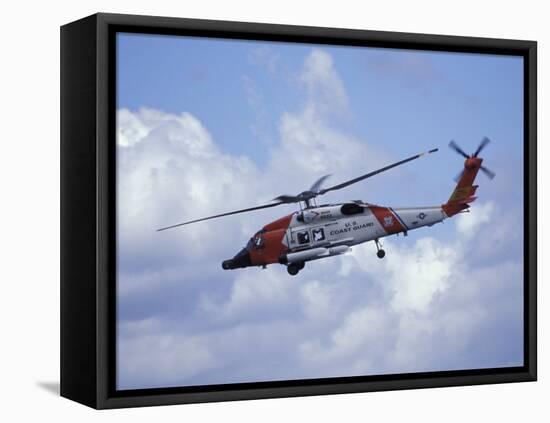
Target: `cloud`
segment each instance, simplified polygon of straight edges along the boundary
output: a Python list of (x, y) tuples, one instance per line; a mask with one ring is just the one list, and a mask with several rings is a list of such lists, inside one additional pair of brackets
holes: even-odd
[(149, 131), (148, 126), (142, 121), (146, 119), (141, 119), (127, 109), (120, 109), (117, 113), (117, 146), (130, 147), (148, 135)]
[(308, 95), (307, 109), (313, 109), (308, 112), (323, 113), (342, 113), (348, 110), (348, 98), (342, 81), (336, 70), (331, 55), (320, 49), (313, 49), (306, 59), (304, 64), (304, 68), (299, 79), (306, 87)]
[(275, 52), (270, 48), (266, 46), (262, 46), (252, 50), (248, 57), (248, 61), (252, 64), (266, 68), (272, 75), (276, 75), (281, 65), (281, 59), (280, 55)]
[[(366, 245), (354, 248), (352, 253), (341, 258), (340, 273), (346, 281), (362, 275), (366, 283), (378, 284), (384, 292), (365, 305), (354, 308), (348, 306), (350, 313), (328, 337), (328, 342), (310, 341), (303, 344), (304, 354), (318, 362), (321, 369), (340, 361), (339, 369), (361, 369), (354, 374), (371, 374), (522, 365), (522, 265), (517, 256), (512, 260), (501, 257), (499, 261), (472, 259), (472, 248), (484, 256), (484, 249), (475, 249), (470, 231), (464, 231), (464, 224), (455, 219), (456, 235), (452, 242), (444, 243), (432, 237), (419, 238), (415, 243), (397, 243), (391, 239), (385, 239), (385, 248), (390, 252), (382, 262), (375, 257), (373, 246)], [(490, 203), (479, 203), (480, 216), (477, 222), (491, 221), (494, 206)], [(356, 349), (363, 353), (354, 355)]]
[[(238, 252), (249, 236), (267, 222), (293, 210), (291, 206), (206, 222), (170, 231), (156, 232), (156, 228), (216, 213), (264, 203), (281, 194), (301, 192), (324, 173), (343, 180), (378, 166), (387, 154), (345, 130), (336, 118), (349, 108), (346, 91), (331, 56), (321, 49), (311, 50), (297, 76), (303, 87), (303, 106), (271, 119), (279, 122), (279, 140), (270, 148), (267, 163), (260, 169), (251, 158), (223, 153), (203, 123), (190, 112), (176, 114), (145, 108), (134, 111), (120, 109), (117, 114), (118, 204), (118, 388), (137, 388), (437, 370), (507, 365), (521, 360), (522, 266), (515, 244), (502, 243), (502, 228), (518, 217), (512, 213), (497, 213), (496, 203), (475, 203), (472, 212), (451, 220), (455, 236), (447, 243), (437, 238), (438, 225), (408, 239), (384, 239), (387, 257), (379, 261), (371, 244), (354, 247), (352, 253), (307, 264), (298, 277), (289, 277), (281, 265), (265, 269), (221, 270), (220, 262)], [(355, 186), (346, 191), (346, 198), (365, 198), (364, 187)]]
[[(118, 195), (119, 227), (123, 249), (127, 248), (134, 253), (136, 248), (142, 248), (144, 254), (151, 254), (151, 248), (142, 239), (151, 237), (156, 229), (183, 221), (232, 208), (238, 208), (252, 201), (253, 197), (244, 188), (259, 177), (259, 171), (251, 160), (245, 157), (233, 157), (222, 153), (213, 142), (210, 135), (198, 119), (187, 113), (175, 115), (148, 109), (142, 109), (135, 113), (123, 109), (118, 112)], [(187, 249), (186, 254), (197, 255), (204, 254), (203, 243), (196, 243), (207, 236), (215, 237), (214, 231), (219, 230), (218, 225), (189, 226), (186, 231), (179, 231), (176, 237), (172, 231), (160, 235), (155, 233), (155, 239), (163, 238), (163, 242), (169, 242), (171, 247), (182, 248), (190, 243), (195, 243), (193, 250)], [(145, 134), (138, 140), (129, 141), (128, 134)]]
[(457, 228), (461, 235), (469, 238), (474, 236), (483, 224), (489, 223), (492, 215), (493, 215), (495, 206), (491, 201), (483, 204), (475, 204), (475, 207), (471, 213), (464, 213), (457, 216)]
[(250, 129), (254, 136), (266, 144), (272, 143), (270, 135), (270, 117), (264, 100), (264, 96), (258, 84), (252, 77), (245, 75), (243, 78), (243, 85), (247, 102), (253, 112), (255, 117), (254, 121), (250, 125)]
[[(332, 181), (349, 179), (390, 160), (386, 154), (364, 140), (357, 137), (342, 129), (349, 110), (348, 99), (343, 82), (337, 72), (330, 54), (314, 48), (304, 61), (302, 70), (298, 78), (305, 90), (302, 108), (297, 111), (283, 113), (279, 122), (280, 141), (270, 152), (270, 160), (268, 164), (268, 172), (278, 175), (279, 184), (287, 195), (304, 190), (310, 187), (312, 183), (325, 174), (333, 174)], [(347, 189), (346, 194), (352, 198), (365, 198), (365, 186), (353, 186)]]
[(392, 276), (391, 282), (395, 293), (391, 304), (393, 308), (399, 311), (404, 310), (425, 311), (435, 295), (445, 290), (456, 266), (457, 256), (457, 251), (451, 247), (443, 244), (432, 238), (423, 238), (418, 240), (411, 252), (401, 251), (402, 255), (399, 261), (392, 260), (387, 262), (388, 266), (387, 270)]
[[(149, 334), (147, 328), (142, 322), (138, 322), (136, 327), (132, 328), (134, 334), (130, 336), (125, 336), (124, 341), (119, 343), (118, 355), (119, 367), (118, 380), (119, 386), (130, 386), (134, 389), (167, 386), (175, 381), (188, 379), (205, 370), (216, 366), (215, 357), (200, 337), (194, 336), (181, 337), (176, 333), (157, 333)], [(152, 357), (159, 359), (151, 363)]]
[(386, 50), (371, 52), (365, 56), (367, 65), (366, 70), (372, 72), (376, 72), (384, 77), (391, 78), (393, 83), (397, 82), (419, 87), (425, 87), (430, 85), (439, 80), (443, 79), (444, 75), (435, 65), (430, 55), (419, 51), (401, 51), (396, 55), (394, 51)]

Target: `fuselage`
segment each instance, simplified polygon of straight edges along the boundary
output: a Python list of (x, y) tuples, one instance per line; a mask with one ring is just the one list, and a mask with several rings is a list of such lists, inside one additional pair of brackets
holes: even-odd
[(302, 263), (344, 253), (350, 250), (351, 246), (378, 239), (391, 235), (401, 233), (406, 235), (408, 231), (441, 222), (448, 217), (441, 206), (425, 207), (397, 208), (386, 207), (356, 201), (347, 203), (323, 205), (292, 213), (265, 226), (252, 237), (245, 248), (231, 260), (223, 262), (224, 269), (253, 266), (264, 266), (275, 263), (286, 264), (296, 262)]
[[(233, 269), (252, 266), (265, 266), (275, 263), (286, 264), (290, 274), (295, 275), (304, 266), (305, 262), (347, 253), (352, 246), (374, 240), (378, 248), (377, 256), (382, 259), (386, 253), (379, 246), (378, 239), (391, 235), (402, 233), (406, 235), (409, 231), (427, 226), (431, 226), (468, 209), (473, 201), (478, 187), (474, 182), (483, 160), (475, 155), (466, 157), (463, 169), (456, 186), (447, 202), (439, 206), (396, 208), (380, 206), (359, 201), (310, 207), (288, 215), (265, 226), (252, 237), (246, 246), (233, 258), (222, 263), (223, 269)], [(478, 152), (487, 142), (478, 148)]]

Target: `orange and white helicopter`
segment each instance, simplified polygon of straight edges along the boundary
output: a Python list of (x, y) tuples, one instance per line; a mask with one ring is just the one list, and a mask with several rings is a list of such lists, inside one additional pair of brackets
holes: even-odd
[(222, 262), (223, 270), (259, 266), (265, 267), (270, 264), (278, 263), (287, 266), (287, 270), (290, 275), (296, 275), (304, 267), (306, 262), (343, 254), (350, 251), (352, 246), (373, 240), (377, 247), (377, 256), (382, 259), (386, 254), (380, 244), (379, 239), (390, 235), (403, 233), (426, 226), (431, 226), (459, 213), (468, 211), (478, 186), (473, 184), (479, 169), (492, 179), (495, 174), (482, 165), (483, 159), (477, 156), (490, 141), (486, 136), (472, 155), (467, 154), (453, 141), (448, 145), (465, 158), (464, 168), (457, 178), (457, 185), (446, 203), (438, 206), (398, 208), (386, 207), (363, 202), (359, 200), (342, 203), (316, 205), (315, 198), (328, 192), (341, 189), (431, 153), (438, 152), (437, 148), (408, 158), (331, 187), (321, 188), (329, 175), (324, 176), (315, 182), (310, 189), (297, 195), (282, 195), (274, 199), (272, 203), (229, 212), (185, 222), (159, 229), (159, 231), (226, 216), (268, 208), (290, 203), (298, 203), (301, 209), (266, 225), (251, 238), (245, 247), (231, 259)]

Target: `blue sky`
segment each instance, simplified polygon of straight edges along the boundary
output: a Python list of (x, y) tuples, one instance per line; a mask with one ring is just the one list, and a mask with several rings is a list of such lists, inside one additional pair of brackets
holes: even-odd
[[(124, 34), (118, 36), (119, 278), (119, 386), (130, 388), (299, 378), (509, 365), (521, 361), (521, 230), (522, 208), (523, 65), (520, 57), (414, 51)], [(450, 194), (463, 160), (446, 146), (453, 138), (467, 151), (473, 151), (484, 135), (493, 141), (483, 153), (486, 165), (498, 174), (492, 182), (480, 175), (478, 197), (471, 213), (427, 230), (412, 231), (409, 237), (387, 240), (389, 256), (384, 263), (371, 259), (372, 246), (357, 247), (351, 256), (309, 265), (289, 286), (286, 273), (272, 266), (264, 271), (223, 272), (218, 263), (234, 254), (255, 230), (293, 208), (230, 218), (159, 236), (153, 229), (192, 218), (269, 201), (276, 195), (303, 191), (319, 176), (330, 172), (334, 183), (437, 146), (436, 154), (326, 197), (327, 201), (358, 199), (394, 206), (443, 204)], [(362, 329), (360, 321), (381, 331), (365, 334), (365, 345), (374, 340), (385, 346), (383, 329), (404, 328), (388, 338), (387, 349), (396, 352), (392, 361), (373, 351), (368, 363), (358, 358), (369, 352), (342, 339)], [(424, 345), (408, 345), (410, 334), (423, 325), (431, 326), (424, 343), (448, 341), (447, 358), (434, 354), (429, 362), (415, 361), (414, 348), (425, 357)], [(182, 367), (179, 377), (148, 363), (148, 356)], [(452, 269), (466, 270), (476, 301), (461, 303), (471, 293)], [(263, 339), (267, 330), (281, 334), (282, 346)], [(450, 341), (453, 327), (465, 340), (459, 347)], [(455, 321), (462, 313), (479, 316), (477, 326), (467, 319)], [(283, 357), (265, 366), (256, 356)], [(320, 312), (326, 306), (335, 318), (327, 322)], [(226, 351), (225, 337), (236, 341), (234, 350)], [(435, 329), (430, 319), (453, 322)], [(500, 284), (490, 278), (507, 268)], [(410, 354), (406, 358), (398, 346), (407, 344)], [(181, 363), (186, 354), (195, 371)], [(300, 355), (309, 350), (314, 359), (307, 361)], [(251, 355), (250, 343), (261, 349)], [(372, 310), (383, 310), (381, 321)], [(348, 281), (340, 289), (336, 281)], [(252, 357), (241, 358), (245, 349)]]
[[(327, 120), (339, 119), (338, 127), (382, 147), (389, 160), (396, 160), (435, 147), (441, 148), (439, 155), (428, 163), (414, 163), (402, 172), (410, 172), (415, 184), (411, 189), (387, 189), (393, 174), (367, 182), (369, 189), (382, 194), (369, 200), (395, 205), (428, 204), (445, 200), (462, 165), (460, 158), (446, 147), (453, 138), (467, 151), (473, 151), (483, 136), (493, 138), (488, 164), (497, 172), (522, 165), (522, 125), (523, 113), (522, 58), (505, 56), (323, 46), (323, 50), (332, 56), (337, 71), (346, 85), (349, 104), (344, 116), (328, 116)], [(235, 155), (245, 155), (260, 165), (265, 164), (270, 148), (278, 138), (278, 120), (271, 118), (296, 109), (303, 103), (304, 91), (297, 76), (304, 59), (311, 50), (311, 45), (126, 34), (119, 37), (118, 107), (136, 110), (144, 106), (170, 113), (190, 112), (204, 124), (223, 152)], [(521, 201), (521, 190), (507, 190), (499, 194), (513, 201)], [(519, 170), (513, 177), (522, 186), (522, 176)]]

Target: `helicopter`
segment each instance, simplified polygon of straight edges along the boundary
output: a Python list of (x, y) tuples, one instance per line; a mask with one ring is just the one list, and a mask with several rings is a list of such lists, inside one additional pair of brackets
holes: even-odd
[(405, 237), (409, 231), (424, 227), (430, 227), (460, 213), (469, 212), (470, 204), (476, 199), (475, 195), (478, 185), (473, 184), (479, 170), (492, 180), (496, 174), (482, 165), (483, 159), (477, 156), (491, 141), (485, 136), (473, 154), (466, 154), (453, 139), (448, 146), (465, 158), (463, 170), (455, 179), (457, 183), (446, 203), (438, 206), (395, 208), (373, 204), (357, 200), (342, 203), (317, 205), (316, 198), (329, 192), (339, 190), (427, 155), (437, 152), (438, 147), (410, 157), (333, 186), (321, 188), (330, 175), (322, 176), (307, 190), (295, 195), (281, 195), (273, 199), (271, 203), (223, 213), (172, 225), (156, 230), (161, 231), (217, 218), (269, 208), (291, 203), (300, 204), (298, 210), (266, 225), (252, 236), (246, 245), (232, 258), (222, 262), (222, 269), (229, 270), (257, 266), (265, 268), (271, 264), (280, 264), (286, 266), (289, 275), (297, 275), (304, 267), (307, 262), (344, 254), (351, 251), (352, 246), (374, 240), (377, 250), (377, 257), (381, 259), (386, 255), (379, 238), (402, 233)]

